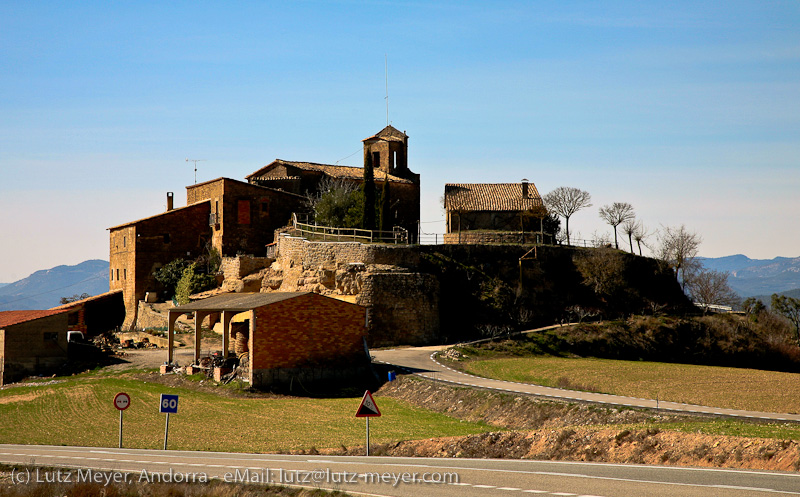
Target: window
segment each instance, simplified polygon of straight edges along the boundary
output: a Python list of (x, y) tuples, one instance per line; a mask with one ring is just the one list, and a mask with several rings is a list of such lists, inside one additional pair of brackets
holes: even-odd
[(171, 237), (169, 233), (165, 233), (164, 235), (163, 233), (163, 243), (165, 244), (169, 244), (171, 240)]
[(127, 269), (125, 269), (127, 268), (123, 269), (123, 279), (127, 279)]
[(43, 336), (44, 338), (44, 342), (57, 342), (58, 340), (58, 333), (56, 332), (44, 332)]
[(113, 281), (114, 279), (114, 271), (112, 268), (110, 271), (110, 280)]
[(239, 200), (237, 204), (238, 220), (238, 224), (250, 224), (250, 200)]
[(126, 236), (123, 236), (123, 247), (126, 247)]
[(116, 279), (118, 280), (120, 279), (119, 270), (120, 269), (116, 269)]

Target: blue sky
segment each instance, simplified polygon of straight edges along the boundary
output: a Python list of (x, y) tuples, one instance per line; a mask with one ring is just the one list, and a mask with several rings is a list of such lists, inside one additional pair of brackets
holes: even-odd
[(616, 201), (633, 203), (641, 220), (651, 229), (682, 224), (702, 235), (701, 255), (712, 257), (742, 253), (751, 257), (800, 256), (800, 169), (800, 2), (614, 2), (360, 2), (0, 2), (0, 265), (0, 282), (13, 282), (36, 270), (108, 256), (108, 227), (162, 212), (167, 191), (175, 191), (177, 206), (185, 204), (185, 186), (193, 183), (193, 166), (184, 159), (198, 159), (198, 182), (223, 176), (240, 179), (276, 158), (359, 165), (361, 141), (386, 126), (385, 57), (389, 60), (389, 120), (410, 135), (409, 166), (422, 175), (424, 231), (444, 232), (440, 202), (445, 182), (512, 182), (530, 178), (543, 194), (563, 184), (589, 190), (595, 205), (570, 219), (574, 236), (588, 239), (611, 230), (596, 215), (599, 207)]

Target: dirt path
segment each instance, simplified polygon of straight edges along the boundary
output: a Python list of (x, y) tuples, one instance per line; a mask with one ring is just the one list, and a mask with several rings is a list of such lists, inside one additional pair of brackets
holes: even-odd
[[(146, 348), (148, 349), (123, 349), (124, 355), (118, 359), (124, 362), (107, 366), (103, 369), (109, 371), (122, 371), (132, 369), (151, 369), (158, 368), (167, 361), (168, 354), (167, 349)], [(185, 347), (174, 349), (174, 361), (181, 365), (187, 365), (192, 363), (194, 358), (194, 352), (192, 348)]]

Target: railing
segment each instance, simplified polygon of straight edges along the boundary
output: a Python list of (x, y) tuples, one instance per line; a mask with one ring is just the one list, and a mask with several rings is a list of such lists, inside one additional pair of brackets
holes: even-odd
[(299, 222), (297, 214), (292, 214), (292, 221), (294, 234), (303, 238), (314, 241), (335, 241), (339, 242), (352, 241), (363, 243), (381, 243), (408, 244), (409, 237), (407, 230), (401, 227), (395, 226), (392, 231), (388, 231), (366, 230), (354, 228), (339, 228)]

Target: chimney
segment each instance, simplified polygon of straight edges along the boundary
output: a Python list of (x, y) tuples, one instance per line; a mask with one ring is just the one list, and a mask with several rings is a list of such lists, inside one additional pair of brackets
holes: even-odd
[(528, 180), (526, 179), (522, 179), (521, 183), (522, 191), (522, 197), (524, 198), (528, 198)]
[(173, 200), (173, 192), (167, 192), (167, 209), (165, 210), (169, 211), (173, 210), (174, 205)]

